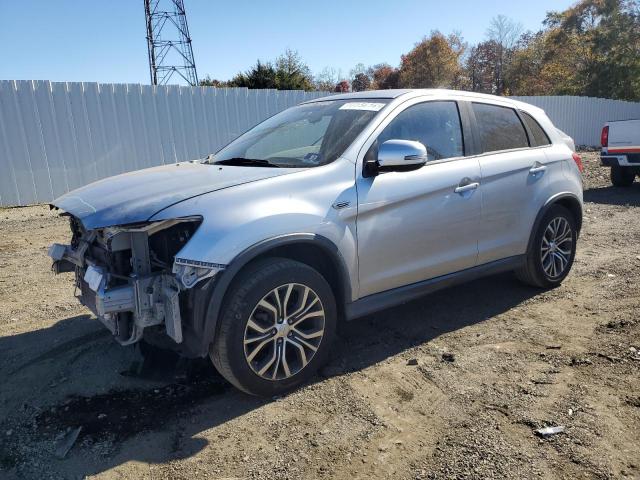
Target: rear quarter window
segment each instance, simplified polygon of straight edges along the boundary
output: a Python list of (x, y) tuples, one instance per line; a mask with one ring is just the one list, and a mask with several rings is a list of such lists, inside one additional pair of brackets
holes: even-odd
[(515, 110), (511, 108), (488, 104), (476, 103), (472, 103), (473, 112), (474, 112), (483, 152), (490, 152), (529, 147), (529, 143), (525, 128), (522, 123)]
[(552, 144), (548, 136), (544, 130), (536, 120), (532, 116), (525, 112), (521, 112), (522, 117), (533, 137), (531, 142), (531, 146), (542, 146)]

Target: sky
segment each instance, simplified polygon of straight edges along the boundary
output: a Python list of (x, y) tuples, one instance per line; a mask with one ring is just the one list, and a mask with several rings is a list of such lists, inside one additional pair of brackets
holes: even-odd
[[(407, 52), (423, 37), (436, 29), (446, 34), (457, 31), (471, 44), (482, 40), (493, 16), (502, 14), (522, 24), (525, 30), (538, 30), (548, 10), (564, 10), (575, 0), (485, 0), (481, 2), (469, 0), (347, 0), (323, 3), (286, 0), (259, 1), (237, 0), (222, 2), (211, 0), (184, 0), (198, 74), (224, 80), (252, 66), (258, 60), (273, 60), (288, 48), (297, 51), (315, 74), (329, 66), (346, 74), (358, 63), (369, 65), (384, 62), (398, 66), (402, 54)], [(108, 83), (150, 83), (149, 77), (143, 0), (0, 0), (0, 80), (94, 81)]]

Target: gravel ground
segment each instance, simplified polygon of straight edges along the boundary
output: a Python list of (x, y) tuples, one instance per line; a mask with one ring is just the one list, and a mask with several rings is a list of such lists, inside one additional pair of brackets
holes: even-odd
[[(74, 300), (71, 275), (52, 276), (45, 250), (50, 243), (68, 241), (68, 223), (43, 206), (0, 210), (0, 478), (184, 479), (203, 478), (281, 479), (368, 478), (419, 479), (454, 478), (640, 478), (640, 183), (627, 190), (609, 186), (608, 171), (598, 166), (596, 154), (584, 154), (586, 211), (574, 269), (561, 288), (544, 292), (519, 285), (509, 273), (452, 288), (345, 326), (330, 363), (313, 383), (283, 398), (260, 400), (237, 392), (216, 375), (206, 362), (185, 362), (164, 356), (144, 362), (136, 348), (120, 348), (94, 318)], [(563, 425), (566, 431), (543, 440), (534, 434), (538, 427)]]

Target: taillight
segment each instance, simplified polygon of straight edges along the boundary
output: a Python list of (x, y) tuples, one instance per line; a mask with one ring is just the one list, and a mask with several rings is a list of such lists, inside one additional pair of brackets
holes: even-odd
[(578, 168), (581, 173), (584, 171), (584, 167), (580, 156), (576, 153), (574, 152), (572, 155), (572, 157)]
[(608, 146), (609, 126), (605, 126), (602, 130), (601, 137), (601, 145), (603, 148), (607, 148)]

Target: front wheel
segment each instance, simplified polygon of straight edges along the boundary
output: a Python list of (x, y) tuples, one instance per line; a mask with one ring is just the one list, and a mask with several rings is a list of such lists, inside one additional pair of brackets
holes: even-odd
[(256, 262), (243, 271), (234, 282), (224, 304), (219, 331), (210, 349), (210, 356), (218, 371), (237, 388), (254, 395), (271, 396), (282, 394), (298, 386), (310, 378), (326, 360), (335, 334), (337, 315), (335, 300), (331, 289), (322, 275), (306, 264), (282, 258), (272, 258)]
[(577, 241), (577, 233), (576, 220), (570, 211), (561, 205), (553, 205), (543, 217), (537, 230), (534, 234), (533, 242), (527, 255), (525, 265), (516, 272), (517, 277), (526, 284), (542, 288), (552, 288), (559, 285), (567, 276), (574, 261)]
[(632, 185), (634, 181), (635, 177), (635, 172), (631, 167), (612, 166), (611, 169), (611, 181), (614, 186), (619, 187), (628, 187)]

